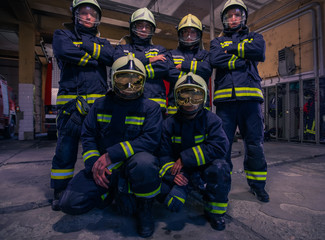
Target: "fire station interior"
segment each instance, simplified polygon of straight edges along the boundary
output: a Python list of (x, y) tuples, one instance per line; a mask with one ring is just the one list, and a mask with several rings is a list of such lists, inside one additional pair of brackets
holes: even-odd
[[(325, 143), (325, 85), (324, 62), (324, 38), (325, 0), (314, 1), (306, 0), (243, 0), (249, 9), (247, 24), (250, 30), (262, 34), (266, 43), (266, 60), (258, 65), (265, 100), (262, 107), (264, 113), (265, 131), (265, 140), (321, 143)], [(12, 99), (18, 107), (15, 113), (15, 138), (22, 140), (33, 139), (39, 135), (51, 133), (48, 122), (55, 125), (55, 97), (58, 90), (59, 71), (52, 49), (52, 41), (54, 29), (63, 28), (62, 23), (71, 22), (71, 14), (70, 10), (71, 0), (58, 0), (54, 1), (40, 0), (5, 0), (1, 2), (0, 15), (0, 74), (12, 90)], [(203, 41), (204, 48), (209, 50), (210, 41), (219, 35), (222, 30), (220, 12), (225, 0), (206, 0), (202, 1), (190, 0), (141, 0), (137, 1), (127, 0), (98, 0), (103, 12), (99, 29), (102, 38), (106, 38), (114, 45), (118, 44), (119, 40), (129, 33), (129, 18), (134, 11), (141, 7), (146, 7), (153, 12), (158, 26), (152, 41), (156, 44), (160, 44), (167, 49), (173, 49), (177, 47), (177, 32), (175, 28), (183, 16), (189, 13), (196, 15), (204, 24)], [(213, 89), (213, 75), (210, 82)]]

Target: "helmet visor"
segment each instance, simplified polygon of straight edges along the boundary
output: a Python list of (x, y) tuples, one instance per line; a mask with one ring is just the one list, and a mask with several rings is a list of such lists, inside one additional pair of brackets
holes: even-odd
[(143, 39), (145, 39), (152, 36), (154, 31), (154, 27), (150, 22), (146, 21), (136, 21), (133, 25), (132, 30), (137, 36)]
[(87, 27), (91, 27), (96, 26), (100, 23), (99, 22), (100, 15), (96, 9), (90, 5), (83, 5), (79, 7), (78, 8), (76, 11), (76, 18), (78, 19), (79, 23)]
[(246, 16), (245, 11), (239, 8), (231, 8), (225, 12), (223, 16), (223, 23), (226, 27), (227, 28), (235, 28), (242, 24), (244, 25), (246, 20)]
[(180, 42), (181, 42), (185, 45), (190, 46), (195, 44), (199, 42), (201, 38), (201, 33), (198, 29), (190, 27), (184, 27), (186, 28), (182, 28), (179, 32), (179, 36)]
[(123, 73), (119, 73), (115, 74), (114, 79), (115, 86), (121, 91), (125, 91), (127, 92), (134, 93), (142, 90), (144, 82), (144, 76), (141, 75), (136, 73), (131, 73), (125, 72)]
[(203, 104), (205, 95), (205, 93), (202, 89), (196, 88), (191, 88), (185, 87), (187, 88), (181, 88), (181, 89), (176, 91), (176, 99), (177, 103), (179, 106), (198, 105)]

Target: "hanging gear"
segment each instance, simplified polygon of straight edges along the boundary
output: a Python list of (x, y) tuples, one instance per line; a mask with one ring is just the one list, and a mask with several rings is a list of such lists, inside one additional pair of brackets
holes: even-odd
[(201, 21), (195, 16), (191, 14), (189, 14), (182, 18), (177, 28), (178, 32), (179, 43), (182, 45), (187, 46), (193, 46), (199, 44), (202, 38), (202, 32), (204, 27), (202, 25)]
[[(220, 14), (224, 29), (230, 29), (235, 31), (246, 25), (247, 22), (248, 10), (246, 6), (242, 0), (228, 0), (225, 4)], [(229, 26), (230, 20), (234, 17), (236, 17), (240, 18), (240, 23), (235, 27), (231, 27)], [(229, 10), (235, 10), (230, 12), (229, 11)]]
[[(130, 34), (133, 35), (137, 36), (142, 39), (152, 38), (156, 28), (156, 23), (154, 17), (154, 16), (151, 11), (146, 8), (141, 8), (137, 10), (131, 15), (130, 24)], [(142, 30), (145, 28), (145, 31)]]
[(112, 68), (112, 87), (115, 93), (122, 98), (127, 99), (135, 99), (142, 95), (144, 87), (146, 76), (146, 71), (141, 61), (129, 54), (129, 55), (119, 58), (113, 63)]
[(207, 86), (203, 78), (191, 72), (182, 77), (177, 81), (175, 85), (174, 94), (176, 102), (177, 107), (179, 108), (180, 112), (186, 115), (193, 115), (202, 109), (206, 102), (207, 98)]

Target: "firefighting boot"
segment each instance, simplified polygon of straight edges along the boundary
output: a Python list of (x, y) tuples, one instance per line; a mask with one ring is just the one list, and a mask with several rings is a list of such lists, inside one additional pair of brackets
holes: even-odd
[(257, 197), (258, 200), (262, 202), (269, 202), (269, 196), (267, 192), (266, 192), (264, 188), (263, 189), (259, 189), (251, 187), (250, 186), (250, 191), (248, 192), (250, 192)]
[(136, 212), (137, 228), (138, 233), (141, 237), (145, 238), (149, 237), (153, 234), (154, 230), (154, 221), (152, 216), (152, 212), (153, 199), (137, 198), (137, 208)]
[(59, 205), (59, 200), (63, 193), (63, 190), (59, 190), (55, 189), (54, 191), (54, 195), (51, 206), (53, 211), (60, 211), (61, 209)]
[(225, 229), (225, 220), (223, 214), (213, 214), (206, 211), (205, 210), (205, 215), (207, 219), (210, 223), (211, 227), (216, 230), (221, 231)]

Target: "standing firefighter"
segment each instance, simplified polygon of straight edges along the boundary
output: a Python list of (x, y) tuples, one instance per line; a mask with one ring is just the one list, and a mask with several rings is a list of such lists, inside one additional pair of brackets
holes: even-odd
[(154, 222), (151, 212), (154, 197), (160, 192), (160, 183), (158, 161), (154, 154), (159, 145), (161, 134), (162, 115), (158, 104), (143, 97), (143, 92), (146, 75), (144, 66), (139, 60), (130, 55), (117, 59), (112, 66), (112, 74), (113, 90), (109, 91), (105, 97), (96, 100), (84, 122), (81, 135), (85, 168), (77, 174), (69, 184), (60, 201), (61, 211), (71, 214), (82, 214), (95, 207), (104, 207), (116, 197), (124, 194), (124, 198), (115, 200), (123, 212), (133, 213), (134, 207), (137, 220), (138, 232), (141, 237), (150, 237), (154, 231)]
[(131, 54), (140, 60), (144, 64), (147, 75), (146, 85), (144, 91), (144, 97), (157, 102), (160, 106), (163, 113), (166, 113), (166, 90), (163, 79), (168, 71), (168, 65), (165, 57), (166, 49), (159, 45), (153, 45), (152, 40), (156, 27), (154, 16), (151, 11), (146, 8), (140, 8), (131, 15), (130, 24), (130, 42), (124, 45), (117, 45), (115, 51), (114, 56), (114, 60), (125, 55)]
[(59, 92), (57, 98), (57, 104), (59, 111), (57, 121), (58, 137), (56, 151), (52, 161), (51, 180), (51, 186), (54, 190), (54, 198), (52, 204), (52, 210), (60, 210), (58, 203), (59, 198), (74, 174), (74, 166), (76, 162), (81, 128), (82, 123), (90, 107), (97, 98), (104, 96), (108, 88), (106, 66), (112, 64), (113, 60), (113, 53), (114, 49), (107, 40), (97, 37), (98, 32), (97, 27), (101, 18), (101, 9), (96, 0), (74, 0), (71, 7), (73, 18), (73, 24), (66, 24), (67, 30), (56, 30), (53, 39), (53, 50), (61, 71)]
[(261, 79), (258, 73), (257, 64), (265, 60), (265, 42), (261, 34), (250, 32), (246, 25), (247, 17), (247, 6), (240, 0), (228, 0), (225, 4), (221, 13), (221, 18), (224, 29), (221, 36), (211, 41), (210, 56), (210, 61), (212, 66), (217, 68), (217, 72), (215, 78), (214, 104), (216, 105), (216, 112), (223, 121), (223, 126), (230, 142), (230, 146), (227, 154), (227, 158), (232, 170), (231, 155), (231, 146), (237, 126), (238, 126), (244, 141), (245, 149), (244, 167), (248, 184), (250, 187), (250, 192), (257, 196), (258, 200), (265, 202), (269, 202), (269, 196), (265, 189), (267, 170), (267, 165), (264, 154), (263, 145), (263, 116), (261, 110), (261, 104), (263, 101), (263, 96), (260, 83)]
[(175, 85), (175, 99), (178, 109), (177, 113), (164, 120), (160, 156), (159, 154), (161, 166), (160, 175), (163, 179), (162, 190), (158, 200), (163, 201), (169, 210), (178, 212), (184, 204), (190, 189), (195, 188), (201, 192), (205, 202), (204, 211), (207, 218), (213, 228), (220, 231), (225, 229), (225, 224), (224, 215), (227, 209), (228, 199), (228, 194), (230, 190), (231, 181), (229, 164), (225, 160), (226, 152), (228, 148), (228, 140), (222, 126), (221, 119), (215, 114), (204, 108), (207, 97), (207, 86), (203, 78), (190, 72), (178, 80)]
[[(178, 34), (178, 40), (179, 44), (177, 49), (169, 51), (167, 55), (167, 59), (170, 67), (169, 72), (170, 90), (168, 96), (168, 114), (171, 115), (175, 114), (177, 109), (175, 102), (174, 95), (174, 87), (177, 80), (188, 73), (191, 72), (198, 75), (202, 77), (208, 85), (212, 70), (209, 60), (209, 52), (203, 49), (202, 36), (203, 27), (201, 22), (195, 15), (189, 14), (182, 18), (177, 28)], [(209, 106), (209, 95), (208, 98), (206, 106)]]

